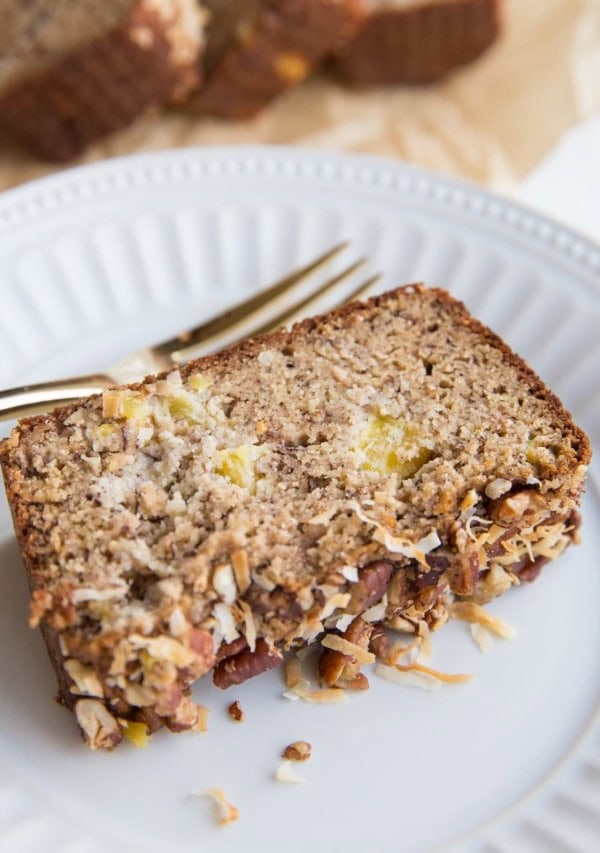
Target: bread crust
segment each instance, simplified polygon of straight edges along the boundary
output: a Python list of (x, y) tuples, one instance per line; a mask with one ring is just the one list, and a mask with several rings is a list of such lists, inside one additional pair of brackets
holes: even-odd
[(187, 105), (191, 110), (231, 119), (252, 118), (277, 96), (306, 78), (321, 61), (338, 50), (351, 36), (362, 19), (363, 13), (361, 0), (279, 0), (260, 9), (246, 35), (233, 44), (196, 94), (191, 97)]
[(195, 50), (185, 34), (186, 46), (179, 56), (170, 31), (178, 13), (175, 4), (169, 14), (160, 13), (151, 0), (137, 0), (121, 22), (29, 76), (20, 77), (0, 93), (0, 126), (39, 157), (64, 163), (78, 156), (89, 144), (128, 125), (141, 115), (156, 110), (174, 100), (182, 100), (198, 84), (200, 77), (200, 42)]
[(347, 81), (363, 85), (406, 83), (430, 83), (440, 80), (456, 69), (475, 60), (496, 41), (501, 31), (501, 0), (419, 0), (400, 6), (382, 0), (372, 8), (355, 37), (345, 45), (335, 63), (336, 70)]

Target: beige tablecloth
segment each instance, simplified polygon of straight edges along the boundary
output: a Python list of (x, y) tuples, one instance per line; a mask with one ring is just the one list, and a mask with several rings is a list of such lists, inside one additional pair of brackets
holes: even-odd
[[(82, 163), (117, 155), (182, 146), (236, 143), (276, 143), (358, 151), (400, 158), (443, 172), (457, 174), (506, 190), (534, 167), (567, 129), (600, 110), (600, 0), (506, 0), (506, 25), (503, 39), (483, 59), (440, 85), (428, 88), (403, 87), (359, 92), (347, 89), (324, 77), (318, 77), (279, 100), (260, 117), (250, 122), (224, 123), (176, 113), (146, 119), (90, 149)], [(4, 139), (0, 139), (0, 190), (56, 169), (35, 160)]]

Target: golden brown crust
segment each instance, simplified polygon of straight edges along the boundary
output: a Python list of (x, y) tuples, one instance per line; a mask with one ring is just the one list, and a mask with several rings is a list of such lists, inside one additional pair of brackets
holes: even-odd
[(336, 63), (337, 70), (345, 79), (354, 83), (369, 85), (401, 83), (427, 83), (437, 81), (456, 69), (476, 59), (497, 40), (501, 29), (501, 0), (419, 0), (399, 6), (385, 0), (375, 4), (369, 3), (369, 13), (354, 39), (346, 44)]
[(31, 74), (19, 77), (0, 94), (0, 125), (34, 153), (49, 160), (66, 161), (78, 156), (88, 144), (127, 125), (144, 113), (161, 107), (175, 99), (181, 100), (199, 83), (200, 42), (190, 57), (191, 42), (186, 33), (178, 36), (186, 40), (183, 57), (179, 56), (172, 37), (176, 20), (165, 17), (150, 3), (138, 0), (120, 23)]
[(254, 116), (278, 95), (305, 79), (322, 60), (336, 51), (349, 39), (362, 18), (361, 0), (279, 0), (260, 9), (244, 37), (234, 42), (223, 58), (209, 74), (205, 83), (186, 104), (190, 109), (227, 118), (248, 118)]

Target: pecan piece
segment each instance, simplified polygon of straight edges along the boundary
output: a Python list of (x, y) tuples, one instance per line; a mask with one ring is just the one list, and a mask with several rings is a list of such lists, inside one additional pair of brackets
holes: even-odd
[(247, 642), (245, 637), (241, 636), (229, 643), (221, 643), (216, 655), (216, 663), (219, 663), (226, 658), (233, 657), (247, 647)]
[(509, 527), (515, 524), (519, 524), (523, 519), (532, 514), (546, 509), (547, 505), (546, 499), (536, 491), (530, 490), (522, 490), (511, 493), (507, 496), (490, 502), (490, 516), (495, 523), (502, 527)]
[(551, 560), (547, 557), (539, 556), (532, 561), (526, 555), (523, 559), (507, 567), (509, 570), (518, 575), (519, 578), (532, 583), (539, 575), (542, 569)]
[(245, 719), (245, 714), (240, 704), (239, 700), (236, 700), (229, 705), (227, 710), (230, 717), (236, 722), (243, 722)]
[(387, 589), (391, 577), (393, 566), (389, 560), (377, 560), (358, 570), (359, 581), (352, 585), (351, 598), (348, 608), (350, 613), (358, 614), (380, 601)]
[(479, 561), (476, 552), (457, 554), (448, 571), (447, 575), (451, 591), (457, 595), (473, 595), (480, 573)]
[(175, 733), (186, 731), (192, 729), (198, 721), (199, 712), (198, 707), (188, 695), (183, 695), (179, 704), (171, 715), (164, 720), (169, 730)]
[(398, 612), (404, 610), (413, 601), (414, 596), (408, 576), (404, 570), (398, 570), (393, 576), (390, 581), (388, 588), (388, 603), (394, 608), (394, 612)]
[(252, 677), (274, 668), (280, 664), (283, 656), (280, 651), (268, 645), (264, 639), (259, 638), (256, 643), (256, 647), (254, 652), (246, 648), (234, 655), (220, 661), (215, 668), (213, 674), (213, 683), (218, 687), (224, 689), (230, 686), (240, 684)]
[(282, 753), (283, 758), (291, 761), (302, 762), (306, 761), (311, 757), (312, 747), (310, 743), (305, 741), (297, 741), (288, 745)]
[(390, 652), (390, 641), (383, 624), (379, 623), (372, 626), (373, 628), (369, 645), (369, 649), (381, 660), (387, 660)]
[[(333, 649), (325, 648), (320, 658), (318, 666), (318, 673), (320, 681), (330, 687), (335, 686), (354, 689), (368, 689), (368, 682), (366, 678), (360, 671), (360, 664), (354, 657)], [(360, 617), (356, 617), (341, 636), (346, 640), (366, 650), (368, 649), (373, 628), (371, 624), (364, 622)]]

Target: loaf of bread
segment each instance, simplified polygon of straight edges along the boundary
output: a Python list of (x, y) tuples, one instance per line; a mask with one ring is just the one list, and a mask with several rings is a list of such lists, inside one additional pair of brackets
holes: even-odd
[[(443, 625), (456, 602), (485, 602), (522, 581), (530, 581), (577, 536), (578, 505), (590, 456), (589, 442), (560, 403), (518, 356), (444, 291), (409, 286), (237, 346), (163, 375), (22, 422), (0, 446), (0, 462), (31, 589), (30, 625), (41, 627), (58, 677), (61, 701), (74, 711), (84, 737), (93, 748), (113, 748), (133, 722), (177, 731), (195, 727), (198, 712), (188, 693), (191, 683), (210, 671), (217, 686), (226, 687), (279, 664), (283, 653), (336, 633), (355, 645), (386, 628), (423, 633)], [(321, 676), (329, 686), (359, 686), (353, 667), (325, 668)]]
[(238, 0), (209, 0), (206, 4), (211, 14), (207, 38), (207, 57), (205, 83), (187, 103), (192, 110), (228, 118), (248, 118), (254, 116), (279, 94), (304, 80), (320, 62), (341, 48), (350, 38), (363, 16), (362, 0), (253, 0), (245, 4)]
[(344, 46), (336, 65), (344, 79), (361, 84), (428, 83), (439, 80), (452, 71), (476, 59), (496, 40), (500, 30), (501, 0), (363, 0), (368, 13), (356, 36)]
[(23, 3), (18, 0), (6, 0), (0, 32), (0, 126), (40, 156), (50, 160), (63, 161), (75, 157), (91, 142), (125, 126), (145, 112), (185, 98), (198, 84), (203, 31), (204, 12), (197, 0), (41, 0)]

